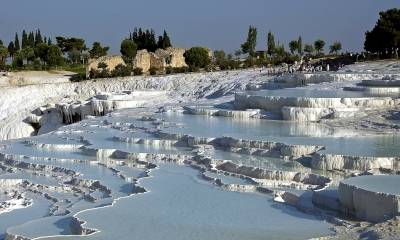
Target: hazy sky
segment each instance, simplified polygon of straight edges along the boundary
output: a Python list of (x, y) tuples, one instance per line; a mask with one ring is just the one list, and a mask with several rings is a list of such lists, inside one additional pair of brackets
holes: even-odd
[(0, 29), (0, 39), (7, 42), (12, 39), (16, 31), (29, 30), (40, 28), (43, 34), (53, 36), (64, 35), (81, 37), (86, 39), (89, 47), (95, 41), (99, 41), (111, 47), (113, 53), (119, 52), (119, 42), (136, 26), (155, 29), (156, 33), (160, 33), (163, 29), (167, 30), (175, 46), (188, 47), (195, 45), (203, 45), (215, 49), (223, 49), (232, 53), (245, 40), (249, 24), (254, 25), (259, 29), (258, 40), (258, 49), (265, 49), (266, 32), (271, 29), (275, 34), (275, 39), (285, 43), (301, 35), (304, 42), (310, 42), (318, 38), (325, 39), (329, 44), (333, 41), (337, 40), (341, 41), (345, 50), (360, 51), (363, 46), (364, 32), (372, 28), (378, 17), (378, 12), (386, 9), (395, 7), (400, 8), (400, 0), (197, 0), (149, 0), (143, 1), (123, 0), (1, 0)]

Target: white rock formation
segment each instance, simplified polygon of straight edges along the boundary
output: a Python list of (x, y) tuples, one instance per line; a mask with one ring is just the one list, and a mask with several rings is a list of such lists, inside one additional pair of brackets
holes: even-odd
[(317, 153), (312, 156), (311, 166), (315, 169), (326, 170), (354, 170), (363, 171), (373, 169), (397, 169), (400, 165), (400, 158), (394, 157), (374, 157), (352, 156), (341, 155), (327, 154)]
[[(400, 190), (396, 194), (392, 192), (386, 192), (384, 188), (380, 189), (379, 191), (375, 191), (368, 187), (358, 185), (351, 182), (352, 178), (341, 182), (339, 186), (339, 198), (342, 205), (348, 212), (363, 220), (374, 222), (378, 222), (389, 219), (400, 214)], [(397, 187), (392, 184), (397, 185), (400, 180), (400, 176), (385, 176), (384, 178), (380, 178), (380, 176), (362, 176), (357, 178), (362, 178), (371, 183), (374, 184), (372, 180), (367, 180), (367, 178), (377, 178), (373, 181), (385, 181), (386, 177), (396, 179), (397, 183), (394, 183), (396, 180), (391, 180), (386, 183), (393, 186), (390, 187)], [(385, 184), (381, 183), (380, 185), (384, 186)]]

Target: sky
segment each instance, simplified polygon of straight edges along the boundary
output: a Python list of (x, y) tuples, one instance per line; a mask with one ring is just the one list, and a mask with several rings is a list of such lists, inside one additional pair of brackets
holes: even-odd
[(166, 28), (174, 46), (187, 48), (193, 46), (206, 46), (214, 50), (220, 49), (233, 53), (245, 41), (249, 25), (257, 26), (258, 30), (258, 39), (257, 50), (264, 50), (266, 45), (266, 35), (269, 30), (275, 34), (275, 39), (285, 44), (301, 35), (304, 43), (311, 42), (318, 38), (324, 39), (328, 45), (335, 41), (341, 41), (345, 51), (361, 51), (363, 47), (364, 33), (372, 28), (377, 20), (380, 11), (395, 7), (400, 8), (400, 0), (200, 0), (196, 1), (190, 0), (73, 0), (1, 0), (0, 29), (0, 39), (7, 43), (14, 38), (15, 32), (20, 32), (24, 29), (30, 31), (40, 28), (42, 35), (54, 37), (59, 35), (80, 37), (85, 39), (89, 48), (94, 41), (99, 41), (103, 44), (111, 47), (111, 53), (118, 53), (121, 40), (127, 36), (134, 27), (153, 28), (159, 35)]

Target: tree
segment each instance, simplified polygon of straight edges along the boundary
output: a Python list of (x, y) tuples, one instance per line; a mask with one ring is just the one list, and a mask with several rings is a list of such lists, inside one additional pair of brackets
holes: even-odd
[(238, 59), (242, 53), (243, 52), (239, 49), (235, 51), (234, 54)]
[(92, 58), (98, 58), (104, 56), (106, 56), (109, 49), (109, 47), (102, 47), (100, 43), (101, 42), (94, 42), (91, 50), (89, 50), (90, 56)]
[(159, 36), (157, 44), (158, 48), (167, 49), (165, 48), (172, 47), (172, 45), (169, 37), (166, 31), (164, 29), (164, 32), (162, 36)]
[(270, 31), (268, 32), (267, 41), (267, 52), (270, 57), (272, 57), (272, 56), (275, 52), (275, 42), (273, 33)]
[(128, 39), (133, 41), (137, 46), (137, 50), (145, 49), (149, 51), (154, 52), (157, 48), (158, 47), (157, 42), (155, 37), (155, 33), (153, 29), (148, 30), (150, 29), (145, 30), (145, 31), (140, 28), (139, 29), (135, 28), (134, 32), (130, 34), (130, 36)]
[(333, 43), (330, 47), (330, 53), (335, 53), (337, 55), (340, 50), (342, 49), (342, 44), (339, 42), (337, 41)]
[(218, 65), (222, 64), (226, 59), (226, 53), (222, 50), (218, 50), (214, 51), (215, 64)]
[(35, 44), (34, 44), (35, 46), (41, 43), (43, 43), (43, 39), (41, 35), (40, 29), (38, 29), (35, 35)]
[(281, 57), (279, 58), (284, 58), (287, 53), (286, 54), (285, 48), (283, 44), (281, 46), (278, 42), (277, 48), (276, 46), (275, 51), (276, 56)]
[(108, 65), (106, 63), (102, 62), (100, 62), (97, 67), (98, 69), (97, 71), (93, 71), (93, 73), (91, 74), (93, 78), (105, 78), (110, 77), (110, 73), (108, 67)]
[(318, 54), (324, 53), (323, 52), (325, 45), (325, 41), (321, 40), (323, 39), (319, 39), (314, 42), (314, 47)]
[(32, 62), (35, 58), (35, 54), (34, 49), (29, 46), (28, 46), (21, 51), (21, 53), (24, 60), (25, 58), (28, 63)]
[(296, 50), (298, 51), (299, 47), (298, 45), (298, 41), (294, 40), (293, 40), (289, 42), (289, 47), (291, 54), (293, 54), (297, 51)]
[(314, 51), (314, 47), (310, 44), (305, 44), (304, 48), (304, 52), (308, 54), (308, 55), (312, 55)]
[(76, 64), (80, 62), (81, 60), (81, 52), (78, 50), (74, 48), (68, 52), (68, 59), (72, 62), (70, 63)]
[[(222, 50), (216, 50), (218, 51), (214, 51), (214, 53), (215, 65), (219, 66), (220, 70), (224, 70), (228, 68), (229, 66), (229, 60), (232, 60), (230, 59), (228, 59), (225, 52)], [(232, 58), (232, 56), (230, 57)]]
[(127, 63), (132, 63), (136, 55), (138, 47), (133, 40), (132, 40), (127, 39), (123, 40), (121, 44), (120, 51), (123, 57), (124, 57), (124, 61)]
[(184, 53), (185, 60), (189, 67), (196, 68), (203, 68), (207, 66), (211, 63), (211, 61), (208, 50), (202, 47), (192, 47)]
[(87, 63), (89, 61), (90, 57), (90, 53), (88, 51), (84, 51), (81, 55), (81, 57), (83, 64)]
[(50, 66), (54, 66), (61, 65), (63, 61), (62, 52), (60, 48), (56, 45), (49, 45), (47, 57), (47, 64)]
[(40, 43), (36, 45), (34, 49), (36, 57), (41, 58), (39, 59), (43, 61), (41, 62), (47, 62), (49, 46), (45, 43)]
[(22, 44), (21, 48), (24, 49), (29, 46), (28, 35), (27, 35), (25, 30), (23, 30), (22, 35)]
[(20, 51), (20, 47), (19, 38), (17, 33), (15, 33), (14, 46), (15, 51), (18, 52)]
[(28, 38), (28, 46), (32, 48), (35, 46), (35, 40), (34, 33), (32, 32), (30, 32)]
[(17, 53), (14, 57), (12, 64), (12, 66), (15, 70), (15, 68), (19, 68), (23, 67), (23, 57), (20, 51), (19, 53)]
[(3, 68), (5, 64), (5, 62), (9, 54), (8, 49), (1, 44), (0, 47), (0, 68)]
[(81, 54), (86, 48), (85, 41), (84, 39), (72, 37), (73, 38), (66, 38), (61, 36), (57, 36), (59, 37), (56, 37), (57, 45), (61, 50), (64, 54), (65, 53), (72, 51), (74, 49), (80, 52)]
[(9, 55), (12, 59), (13, 57), (17, 52), (15, 48), (14, 43), (11, 41), (9, 44), (7, 50), (8, 48)]
[(246, 54), (247, 52), (251, 57), (255, 57), (255, 51), (257, 40), (257, 31), (256, 27), (250, 26), (249, 27), (248, 34), (246, 42), (244, 42), (241, 46), (242, 52)]
[(123, 64), (120, 64), (115, 67), (115, 68), (111, 73), (112, 76), (115, 77), (123, 77), (130, 76), (131, 74), (131, 70), (132, 68), (128, 66)]
[(390, 9), (384, 12), (380, 12), (379, 15), (380, 16), (374, 27), (371, 31), (367, 31), (365, 34), (364, 50), (381, 55), (394, 54), (398, 57), (398, 50), (400, 47), (400, 9), (393, 8), (395, 9)]
[(297, 48), (298, 52), (298, 53), (300, 56), (303, 55), (303, 45), (301, 36), (300, 35), (297, 42), (298, 46), (298, 50)]

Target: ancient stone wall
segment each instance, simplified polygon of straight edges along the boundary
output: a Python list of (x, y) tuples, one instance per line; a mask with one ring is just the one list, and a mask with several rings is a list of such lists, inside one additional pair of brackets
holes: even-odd
[[(137, 55), (133, 61), (133, 68), (141, 68), (144, 73), (147, 73), (152, 67), (163, 71), (167, 67), (178, 68), (183, 67), (187, 67), (184, 56), (185, 49), (177, 48), (168, 48), (166, 49), (158, 49), (155, 53), (149, 52), (145, 49), (137, 51)], [(117, 65), (121, 64), (125, 64), (123, 60), (122, 56), (107, 56), (91, 60), (88, 65), (86, 72), (88, 78), (91, 69), (97, 70), (99, 63), (103, 62), (108, 65), (108, 70), (110, 71), (114, 70)]]
[(166, 67), (165, 58), (161, 57), (156, 54), (151, 52), (150, 55), (150, 67), (153, 68), (160, 70), (162, 70)]
[(125, 65), (125, 63), (122, 57), (123, 56), (104, 56), (99, 58), (90, 60), (88, 65), (86, 69), (86, 76), (89, 77), (89, 74), (92, 69), (95, 70), (99, 69), (98, 68), (98, 64), (104, 62), (106, 65), (107, 63), (107, 69), (110, 71), (114, 70), (116, 66), (120, 64)]
[(183, 67), (187, 67), (184, 56), (185, 50), (186, 49), (176, 48), (169, 48), (165, 49), (159, 49), (156, 51), (156, 55), (158, 55), (160, 57), (164, 58), (166, 66), (167, 67), (178, 68)]
[(141, 68), (143, 72), (148, 72), (151, 66), (150, 54), (149, 54), (147, 50), (143, 49), (138, 51), (135, 58), (133, 62), (133, 67), (136, 68)]

